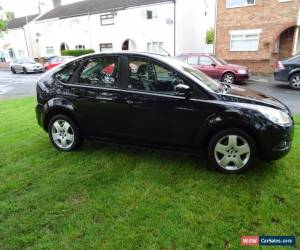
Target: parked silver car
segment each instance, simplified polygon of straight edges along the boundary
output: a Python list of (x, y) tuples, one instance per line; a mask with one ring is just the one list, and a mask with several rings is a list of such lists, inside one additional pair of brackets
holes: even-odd
[(44, 70), (42, 64), (38, 63), (32, 58), (21, 58), (23, 59), (18, 59), (12, 60), (14, 61), (10, 63), (10, 67), (11, 71), (13, 74), (22, 72), (23, 73), (25, 74), (33, 72), (43, 72)]

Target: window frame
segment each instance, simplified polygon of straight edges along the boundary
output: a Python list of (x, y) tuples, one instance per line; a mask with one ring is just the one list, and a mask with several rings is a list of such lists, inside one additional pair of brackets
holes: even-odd
[[(122, 80), (120, 79), (121, 61), (121, 56), (116, 54), (117, 55), (114, 54), (110, 55), (99, 55), (87, 58), (79, 63), (79, 65), (76, 70), (73, 76), (69, 82), (69, 84), (71, 84), (74, 86), (89, 88), (98, 89), (110, 89), (115, 90), (122, 89)], [(96, 60), (105, 57), (117, 57), (118, 62), (117, 63), (117, 69), (118, 69), (116, 77), (117, 86), (116, 88), (112, 88), (97, 86), (90, 85), (82, 83), (79, 82), (80, 75), (82, 71), (86, 64), (90, 60)]]
[[(206, 93), (202, 93), (205, 91), (201, 91), (201, 90), (193, 81), (189, 79), (180, 72), (179, 72), (174, 68), (167, 64), (161, 62), (153, 58), (145, 57), (147, 56), (135, 55), (127, 55), (125, 61), (126, 59), (125, 67), (127, 67), (131, 58), (133, 58), (136, 60), (143, 60), (148, 61), (152, 63), (154, 68), (156, 64), (157, 65), (168, 70), (169, 71), (175, 72), (178, 77), (182, 79), (185, 83), (186, 84), (190, 86), (191, 88), (192, 93), (190, 98), (203, 98), (203, 96), (207, 96)], [(132, 89), (128, 88), (129, 78), (128, 74), (126, 74), (125, 81), (125, 90), (133, 93), (148, 94), (159, 96), (173, 97), (174, 98), (185, 99), (185, 97), (182, 97), (162, 92), (143, 90)], [(155, 74), (156, 76), (156, 71)]]
[[(246, 4), (240, 4), (229, 6), (228, 2), (231, 0), (226, 0), (226, 1), (225, 5), (226, 3), (226, 8), (228, 9), (237, 8), (244, 7), (255, 6), (256, 4), (256, 0), (254, 0), (254, 3), (253, 4), (249, 4), (245, 3)], [(246, 1), (248, 0), (244, 0)]]
[[(100, 26), (105, 26), (114, 25), (115, 23), (114, 15), (112, 14), (104, 14), (100, 15)], [(112, 20), (112, 22), (110, 23), (104, 23), (102, 22), (107, 20)]]
[[(229, 51), (232, 52), (254, 52), (259, 50), (260, 40), (260, 34), (262, 30), (260, 29), (251, 30), (240, 30), (230, 31), (230, 44)], [(241, 49), (233, 49), (232, 46), (233, 41), (237, 41), (242, 39), (238, 39), (234, 40), (233, 37), (234, 36), (243, 36), (243, 37), (242, 41), (246, 41), (255, 40), (253, 39), (246, 39), (247, 34), (248, 35), (257, 35), (257, 45), (255, 49), (247, 49), (249, 48)]]

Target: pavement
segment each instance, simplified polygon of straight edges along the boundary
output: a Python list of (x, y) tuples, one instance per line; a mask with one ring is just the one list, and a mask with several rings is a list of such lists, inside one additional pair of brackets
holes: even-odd
[[(274, 81), (271, 76), (253, 76), (251, 80), (240, 84), (241, 86), (250, 88), (259, 91), (276, 98), (287, 104), (294, 114), (300, 115), (300, 90), (294, 90), (290, 89), (288, 83)], [(13, 74), (9, 71), (4, 71), (0, 70), (0, 100), (5, 99), (18, 98), (28, 96), (36, 96), (36, 83), (41, 74)]]

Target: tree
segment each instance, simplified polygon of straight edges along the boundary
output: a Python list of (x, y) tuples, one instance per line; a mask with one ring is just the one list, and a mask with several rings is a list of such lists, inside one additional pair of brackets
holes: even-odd
[(0, 20), (0, 36), (2, 36), (3, 32), (5, 32), (7, 29), (7, 25), (10, 20), (14, 19), (15, 16), (13, 12), (10, 11), (4, 12), (1, 6), (0, 7), (0, 12), (1, 12), (5, 14), (5, 18), (4, 19), (3, 14)]
[(214, 42), (214, 37), (215, 33), (213, 28), (210, 28), (206, 33), (206, 44), (213, 44)]

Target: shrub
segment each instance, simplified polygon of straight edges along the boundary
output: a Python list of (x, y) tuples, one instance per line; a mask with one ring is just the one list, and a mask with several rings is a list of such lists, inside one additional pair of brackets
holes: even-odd
[(213, 44), (214, 42), (214, 34), (215, 36), (214, 29), (212, 28), (206, 32), (206, 44)]
[(96, 52), (92, 49), (83, 49), (81, 50), (66, 50), (62, 51), (62, 55), (67, 56), (75, 56), (77, 57), (83, 55), (90, 54)]

